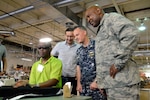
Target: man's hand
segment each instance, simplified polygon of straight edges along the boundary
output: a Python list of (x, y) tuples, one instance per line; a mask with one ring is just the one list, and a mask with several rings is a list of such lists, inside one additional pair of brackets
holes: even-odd
[(113, 78), (115, 78), (115, 74), (116, 75), (118, 71), (115, 67), (114, 64), (110, 67), (110, 76)]
[(98, 88), (98, 86), (96, 82), (97, 81), (93, 81), (90, 85), (90, 89), (93, 90)]
[(17, 82), (16, 82), (14, 86), (13, 87), (15, 88), (23, 86), (26, 86), (28, 83), (29, 82), (25, 80), (21, 80)]
[(0, 72), (0, 76), (4, 75), (3, 74), (3, 72)]
[(0, 76), (4, 75), (5, 74), (7, 73), (4, 71), (2, 72), (0, 72)]
[(103, 89), (99, 89), (101, 94), (105, 96), (107, 96), (106, 91)]
[(78, 83), (77, 86), (76, 90), (80, 92), (82, 92), (82, 87), (81, 83)]

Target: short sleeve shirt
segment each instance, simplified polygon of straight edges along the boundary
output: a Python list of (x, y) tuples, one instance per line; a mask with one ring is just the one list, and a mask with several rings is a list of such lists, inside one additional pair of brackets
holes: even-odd
[(90, 84), (96, 77), (96, 71), (95, 56), (95, 49), (94, 51), (95, 46), (95, 42), (94, 40), (90, 40), (90, 44), (86, 47), (81, 46), (77, 51), (77, 65), (79, 65), (81, 70), (81, 83), (83, 84), (87, 83), (85, 84)]
[(61, 79), (62, 66), (62, 62), (58, 59), (52, 56), (51, 56), (45, 64), (43, 64), (41, 63), (41, 59), (33, 64), (31, 71), (30, 77), (29, 80), (29, 84), (35, 84), (42, 83), (51, 79), (56, 79), (60, 82), (55, 86), (60, 87), (61, 87), (62, 84), (60, 83), (62, 82)]
[(67, 77), (75, 77), (76, 73), (76, 51), (80, 46), (79, 44), (75, 43), (71, 45), (69, 45), (65, 42), (67, 41), (65, 41), (57, 43), (55, 47), (52, 49), (51, 54), (55, 56), (58, 56), (58, 60), (59, 59), (61, 60), (63, 64), (62, 71), (62, 76)]

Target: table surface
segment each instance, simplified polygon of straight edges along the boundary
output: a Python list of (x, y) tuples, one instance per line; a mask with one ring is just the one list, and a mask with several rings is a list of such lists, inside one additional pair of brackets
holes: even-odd
[(62, 96), (54, 96), (50, 97), (46, 97), (34, 98), (25, 98), (20, 100), (92, 100), (92, 98), (88, 96), (73, 96), (70, 98), (65, 98)]

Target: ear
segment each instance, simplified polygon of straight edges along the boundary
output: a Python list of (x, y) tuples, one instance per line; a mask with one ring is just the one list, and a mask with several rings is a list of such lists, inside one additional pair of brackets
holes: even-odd
[(101, 14), (101, 10), (98, 8), (96, 8), (96, 12), (97, 14)]
[(85, 37), (87, 34), (87, 32), (85, 30), (84, 33)]

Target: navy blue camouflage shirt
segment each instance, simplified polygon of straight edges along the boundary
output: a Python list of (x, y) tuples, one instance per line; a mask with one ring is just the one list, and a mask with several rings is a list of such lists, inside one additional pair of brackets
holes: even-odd
[(94, 80), (96, 77), (96, 73), (95, 54), (94, 47), (95, 49), (95, 42), (94, 40), (90, 40), (90, 44), (86, 47), (81, 46), (77, 51), (77, 65), (79, 65), (81, 70), (81, 77), (82, 75), (81, 80), (81, 84), (89, 84), (94, 81)]
[(90, 42), (88, 46), (87, 47), (81, 46), (82, 47), (78, 48), (77, 53), (77, 65), (80, 66), (81, 74), (81, 81), (80, 79), (82, 86), (82, 93), (81, 91), (80, 95), (87, 96), (91, 96), (92, 98), (92, 100), (106, 100), (106, 96), (102, 95), (99, 90), (100, 89), (91, 90), (90, 88), (90, 84), (95, 80), (96, 76), (96, 69), (95, 54), (95, 42), (94, 40), (90, 40)]

